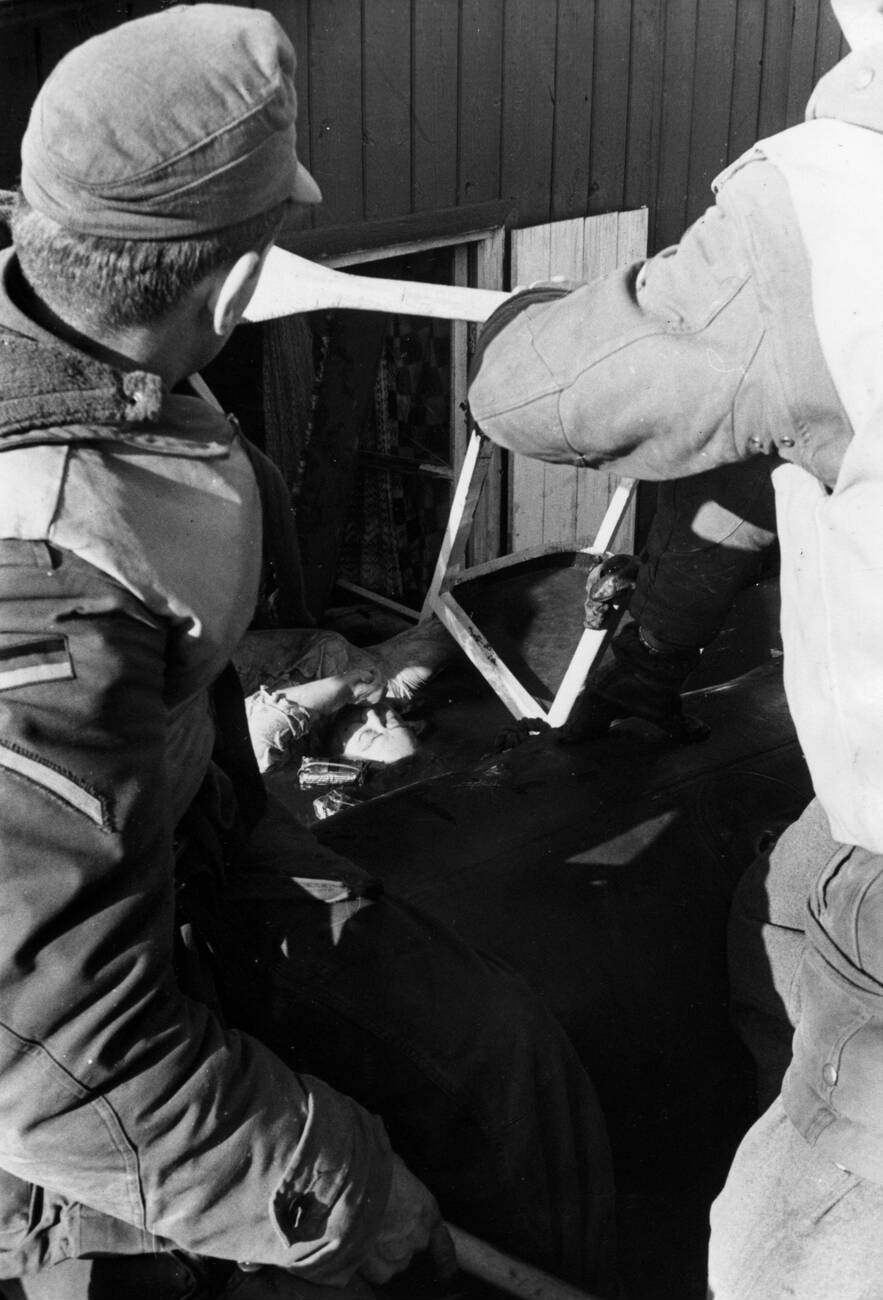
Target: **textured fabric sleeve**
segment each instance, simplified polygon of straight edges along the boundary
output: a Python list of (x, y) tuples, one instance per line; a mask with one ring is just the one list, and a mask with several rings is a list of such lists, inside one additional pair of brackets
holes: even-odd
[(299, 743), (309, 732), (312, 721), (310, 711), (296, 701), (296, 687), (290, 687), (285, 691), (271, 691), (263, 686), (246, 698), (246, 711), (251, 742), (260, 772), (265, 772), (293, 757)]
[(473, 366), (469, 395), (471, 412), (485, 435), (511, 450), (540, 459), (614, 471), (647, 479), (682, 477), (756, 454), (762, 447), (757, 430), (782, 417), (775, 385), (768, 385), (771, 362), (763, 316), (739, 227), (720, 207), (713, 207), (688, 231), (678, 246), (589, 283), (562, 297), (532, 299), (531, 293), (518, 296), (489, 321)]
[(0, 950), (0, 1168), (198, 1253), (286, 1266), (318, 1280), (341, 1279), (358, 1266), (376, 1233), (388, 1193), (392, 1162), (383, 1125), (354, 1102), (310, 1077), (295, 1074), (258, 1041), (224, 1028), (205, 1006), (182, 995), (173, 976), (173, 858), (165, 770), (164, 677), (166, 630), (137, 600), (85, 562), (35, 543), (0, 543), (0, 640), (4, 652), (0, 677), (0, 872), (3, 901)]

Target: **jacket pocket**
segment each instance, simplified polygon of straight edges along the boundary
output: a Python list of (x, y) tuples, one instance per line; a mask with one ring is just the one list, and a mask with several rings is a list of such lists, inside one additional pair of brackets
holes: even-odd
[(800, 968), (801, 1015), (794, 1041), (794, 1067), (831, 1114), (848, 1119), (877, 1132), (883, 1132), (883, 1090), (879, 1087), (883, 1072), (883, 1000), (856, 989), (833, 971), (819, 954), (807, 947)]
[(113, 829), (108, 801), (96, 791), (86, 786), (70, 773), (19, 747), (0, 743), (0, 767), (41, 788), (48, 796), (86, 817), (103, 831), (110, 833)]

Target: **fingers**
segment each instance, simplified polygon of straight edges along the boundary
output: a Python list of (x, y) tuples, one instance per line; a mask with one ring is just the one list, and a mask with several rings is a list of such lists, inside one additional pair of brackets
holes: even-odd
[(359, 704), (363, 703), (372, 704), (378, 703), (384, 697), (386, 686), (386, 680), (379, 668), (367, 666), (353, 671), (346, 676), (351, 696), (351, 702)]
[(453, 1254), (453, 1245), (441, 1219), (439, 1208), (432, 1194), (407, 1168), (396, 1156), (394, 1160), (392, 1185), (383, 1223), (369, 1255), (360, 1267), (360, 1271), (371, 1283), (382, 1284), (407, 1267), (414, 1256), (428, 1250), (434, 1262), (437, 1250), (440, 1267), (447, 1267)]
[(362, 1264), (360, 1271), (367, 1281), (376, 1285), (381, 1285), (385, 1283), (408, 1266), (415, 1252), (398, 1243), (395, 1247), (388, 1245), (384, 1247), (382, 1255), (379, 1248)]
[(382, 1285), (415, 1262), (415, 1257), (421, 1255), (425, 1257), (433, 1281), (445, 1285), (451, 1282), (458, 1271), (455, 1246), (446, 1226), (440, 1219), (432, 1225), (427, 1236), (422, 1233), (405, 1247), (403, 1243), (398, 1243), (394, 1246), (390, 1243), (384, 1244), (382, 1257), (377, 1251), (361, 1267), (360, 1272), (368, 1281), (376, 1285)]
[(428, 1250), (431, 1257), (436, 1277), (441, 1282), (449, 1282), (454, 1276), (458, 1269), (455, 1246), (449, 1231), (443, 1222), (438, 1222), (431, 1231)]

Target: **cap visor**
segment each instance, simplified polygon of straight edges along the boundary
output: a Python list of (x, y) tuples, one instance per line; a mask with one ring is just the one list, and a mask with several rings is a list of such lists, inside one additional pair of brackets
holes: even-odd
[(297, 201), (304, 204), (317, 204), (322, 202), (322, 196), (321, 191), (311, 174), (298, 162), (292, 197)]

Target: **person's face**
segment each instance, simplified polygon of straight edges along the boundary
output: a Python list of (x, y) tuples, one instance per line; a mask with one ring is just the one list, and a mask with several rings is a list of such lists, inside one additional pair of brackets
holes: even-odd
[(388, 706), (360, 708), (341, 736), (343, 758), (389, 764), (412, 755), (417, 751), (417, 743), (412, 729)]

